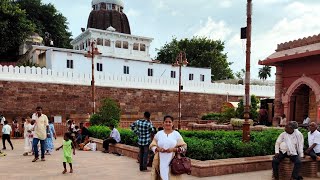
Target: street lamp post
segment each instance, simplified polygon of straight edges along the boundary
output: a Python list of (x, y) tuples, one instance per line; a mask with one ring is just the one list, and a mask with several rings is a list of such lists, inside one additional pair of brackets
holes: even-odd
[(88, 52), (85, 55), (85, 57), (91, 58), (92, 77), (91, 83), (92, 93), (92, 114), (95, 114), (95, 86), (94, 69), (94, 59), (95, 55), (99, 55), (101, 54), (98, 49), (99, 48), (95, 47), (95, 43), (93, 40), (90, 44), (90, 48)]
[(249, 121), (250, 115), (250, 103), (251, 99), (250, 94), (250, 63), (251, 57), (250, 59), (251, 51), (251, 39), (252, 19), (252, 0), (247, 0), (247, 21), (246, 36), (247, 40), (246, 49), (246, 66), (245, 85), (245, 102), (244, 115), (245, 121), (243, 125), (243, 142), (249, 142), (250, 140), (250, 125)]
[(181, 81), (181, 67), (184, 66), (184, 67), (187, 66), (188, 62), (186, 58), (186, 53), (181, 51), (178, 55), (176, 59), (176, 62), (172, 65), (175, 66), (179, 66), (179, 86), (178, 103), (178, 112), (179, 110), (178, 119), (179, 117), (178, 124), (178, 128), (180, 131), (181, 127), (181, 92), (182, 88)]

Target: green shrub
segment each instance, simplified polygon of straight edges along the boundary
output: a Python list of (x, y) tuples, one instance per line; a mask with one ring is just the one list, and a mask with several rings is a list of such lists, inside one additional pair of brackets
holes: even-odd
[[(181, 130), (180, 133), (183, 137), (188, 146), (187, 156), (193, 159), (202, 160), (209, 160), (231, 158), (245, 157), (258, 156), (269, 155), (274, 154), (274, 147), (276, 139), (283, 130), (273, 129), (260, 132), (251, 132), (251, 141), (248, 143), (242, 143), (242, 131), (189, 131)], [(127, 129), (118, 129), (121, 135), (121, 143), (133, 146), (137, 146), (137, 137), (131, 130)], [(92, 136), (100, 139), (104, 139), (110, 135), (110, 129), (104, 126), (90, 126), (89, 131), (94, 135)], [(306, 132), (305, 130), (301, 130), (307, 140)]]
[(218, 121), (223, 118), (223, 115), (220, 113), (210, 113), (208, 114), (207, 114), (201, 117), (203, 118), (200, 119), (205, 120), (217, 120)]
[[(251, 95), (251, 99), (250, 114), (250, 119), (254, 120), (258, 120), (259, 113), (257, 111), (259, 107), (260, 100), (254, 95)], [(236, 110), (236, 117), (240, 119), (243, 119), (244, 117), (244, 102), (242, 98), (238, 104), (238, 108)]]
[(230, 120), (231, 118), (235, 118), (236, 116), (236, 112), (234, 108), (225, 106), (223, 109), (222, 115), (226, 120)]
[(108, 126), (113, 125), (116, 127), (118, 126), (120, 119), (121, 111), (117, 103), (113, 100), (109, 98), (106, 98), (102, 100), (102, 105), (98, 113), (93, 115), (90, 119), (90, 123), (93, 125), (101, 125)]

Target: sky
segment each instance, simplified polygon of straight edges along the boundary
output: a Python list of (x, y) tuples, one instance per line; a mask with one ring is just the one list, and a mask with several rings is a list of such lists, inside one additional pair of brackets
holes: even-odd
[[(227, 53), (229, 62), (233, 62), (231, 68), (235, 73), (245, 67), (245, 62), (246, 40), (240, 40), (240, 28), (246, 26), (246, 0), (123, 0), (125, 5), (124, 10), (129, 20), (132, 34), (142, 36), (154, 38), (150, 50), (152, 58), (156, 57), (157, 49), (161, 48), (164, 44), (171, 41), (174, 36), (179, 39), (184, 38), (192, 38), (193, 36), (206, 37), (215, 40), (222, 40), (225, 44), (225, 53)], [(251, 67), (251, 77), (257, 80), (259, 68), (258, 61), (264, 59), (275, 51), (277, 44), (313, 35), (320, 33), (320, 23), (318, 23), (320, 18), (320, 0), (253, 0), (252, 44)], [(68, 19), (69, 29), (74, 37), (78, 36), (81, 32), (80, 27), (87, 27), (87, 20), (91, 10), (91, 0), (43, 0), (43, 3), (51, 3)], [(271, 80), (275, 78), (275, 70), (273, 67)]]

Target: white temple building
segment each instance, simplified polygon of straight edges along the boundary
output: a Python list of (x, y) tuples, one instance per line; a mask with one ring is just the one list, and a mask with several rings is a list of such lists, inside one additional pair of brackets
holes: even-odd
[[(91, 59), (84, 56), (90, 48), (90, 42), (94, 41), (101, 55), (94, 57), (95, 74), (118, 75), (122, 75), (136, 77), (147, 77), (175, 79), (179, 79), (179, 67), (174, 67), (170, 64), (162, 64), (157, 61), (152, 60), (149, 53), (153, 38), (131, 35), (130, 25), (126, 15), (123, 11), (124, 7), (122, 0), (92, 0), (92, 10), (89, 16), (87, 28), (71, 42), (73, 49), (66, 49), (42, 46), (35, 45), (29, 53), (29, 59), (43, 67), (58, 72), (70, 72), (91, 74)], [(182, 81), (201, 82), (211, 82), (211, 69), (205, 68), (182, 67)]]

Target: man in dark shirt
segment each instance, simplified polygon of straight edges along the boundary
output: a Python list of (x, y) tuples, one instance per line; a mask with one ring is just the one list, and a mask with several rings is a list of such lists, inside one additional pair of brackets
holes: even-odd
[(84, 128), (83, 123), (80, 123), (81, 135), (81, 143), (83, 143), (85, 139), (90, 137), (91, 135), (90, 131), (85, 127)]
[(151, 142), (151, 133), (152, 133), (154, 128), (150, 120), (150, 114), (149, 112), (145, 112), (144, 114), (144, 118), (136, 121), (130, 125), (131, 129), (134, 133), (138, 135), (138, 143), (140, 151), (139, 153), (140, 171), (148, 171), (147, 168), (148, 154), (149, 150), (149, 146)]

